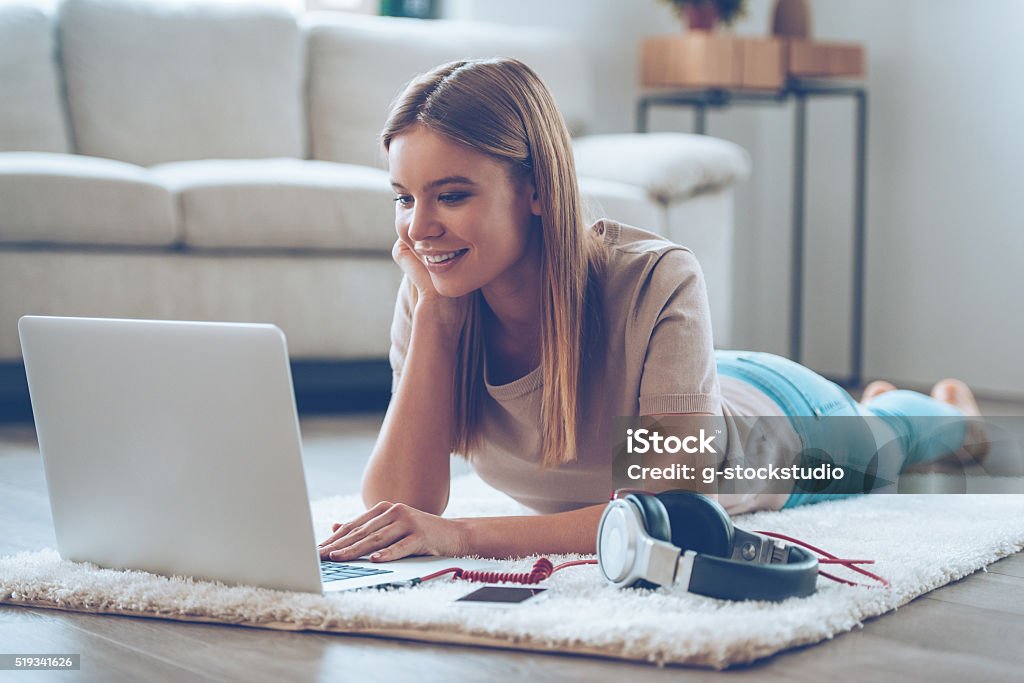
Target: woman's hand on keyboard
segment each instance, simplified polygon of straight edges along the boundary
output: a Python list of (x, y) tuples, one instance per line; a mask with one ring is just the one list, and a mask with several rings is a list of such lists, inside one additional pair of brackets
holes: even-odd
[(441, 518), (401, 503), (380, 502), (355, 519), (345, 523), (337, 523), (332, 526), (333, 534), (318, 546), (321, 560), (350, 561), (369, 555), (371, 561), (390, 561), (413, 555), (434, 555), (459, 556), (467, 554), (465, 533), (459, 520)]

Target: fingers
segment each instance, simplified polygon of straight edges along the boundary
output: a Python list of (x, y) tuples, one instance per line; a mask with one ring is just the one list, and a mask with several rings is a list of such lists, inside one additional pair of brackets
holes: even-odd
[(370, 555), (369, 560), (376, 562), (386, 562), (401, 559), (408, 556), (422, 553), (421, 545), (412, 534), (400, 539), (396, 542)]
[[(327, 554), (348, 548), (362, 540), (377, 536), (377, 532), (392, 524), (395, 520), (395, 515), (389, 510), (354, 529), (334, 542), (325, 546), (321, 550), (321, 554)], [(371, 549), (376, 550), (379, 546)]]
[(346, 545), (347, 538), (338, 542), (340, 548), (328, 551), (328, 558), (333, 561), (342, 561), (353, 560), (378, 551), (391, 545), (405, 537), (407, 533), (401, 524), (390, 524), (378, 530), (371, 532), (361, 539)]
[(395, 262), (400, 264), (400, 259), (402, 255), (402, 248), (405, 244), (403, 240), (400, 238), (395, 241), (392, 251), (392, 257)]
[(342, 524), (335, 523), (332, 527), (333, 534), (327, 539), (319, 544), (320, 549), (325, 547), (341, 538), (368, 521), (375, 518), (384, 513), (393, 506), (390, 502), (381, 501), (353, 520)]
[(403, 268), (405, 270), (412, 266), (414, 261), (419, 267), (423, 267), (420, 259), (416, 254), (411, 244), (400, 237), (392, 248), (392, 257), (394, 262), (401, 266), (403, 265), (403, 260), (410, 259)]
[(405, 514), (408, 510), (406, 505), (381, 502), (351, 522), (339, 525), (333, 536), (318, 547), (321, 559), (340, 561), (351, 560), (380, 549), (408, 534), (409, 530)]
[(452, 522), (401, 503), (392, 504), (384, 502), (375, 506), (351, 522), (333, 525), (334, 535), (319, 546), (320, 558), (335, 561), (350, 561), (369, 555), (371, 561), (382, 562), (400, 559), (409, 555), (428, 554), (458, 554), (462, 543), (459, 527)]
[(431, 277), (422, 260), (415, 252), (410, 244), (400, 238), (396, 242), (392, 251), (393, 260), (399, 265), (412, 284), (422, 294), (437, 294), (436, 290), (432, 282)]

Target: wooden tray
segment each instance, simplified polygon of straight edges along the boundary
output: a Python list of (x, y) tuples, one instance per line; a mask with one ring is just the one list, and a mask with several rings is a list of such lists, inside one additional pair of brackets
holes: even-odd
[(650, 37), (642, 43), (641, 85), (654, 87), (780, 89), (790, 76), (805, 77), (856, 77), (864, 75), (865, 55), (863, 46), (849, 43), (834, 43), (739, 36), (723, 33), (695, 31), (685, 34)]

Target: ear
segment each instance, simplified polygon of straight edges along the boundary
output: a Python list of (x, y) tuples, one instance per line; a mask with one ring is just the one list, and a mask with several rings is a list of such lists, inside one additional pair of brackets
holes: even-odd
[(542, 213), (539, 195), (534, 181), (530, 180), (527, 184), (527, 190), (530, 194), (530, 206), (532, 215), (537, 216), (541, 216)]

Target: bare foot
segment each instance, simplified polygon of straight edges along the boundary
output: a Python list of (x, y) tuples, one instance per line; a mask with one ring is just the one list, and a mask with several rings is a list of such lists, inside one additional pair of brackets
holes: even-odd
[(966, 416), (980, 416), (980, 411), (973, 393), (965, 383), (956, 379), (943, 379), (935, 384), (931, 391), (931, 396), (938, 401), (954, 406)]
[(879, 395), (888, 392), (898, 389), (894, 385), (886, 381), (877, 380), (870, 383), (864, 390), (861, 396), (860, 403), (865, 405)]
[[(967, 417), (980, 417), (981, 413), (973, 392), (965, 383), (957, 379), (943, 379), (935, 384), (931, 391), (931, 396), (938, 401), (948, 404), (956, 408)], [(963, 446), (959, 452), (941, 458), (940, 462), (967, 464), (980, 463), (989, 452), (990, 444), (983, 420), (968, 420)]]

